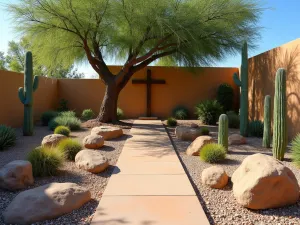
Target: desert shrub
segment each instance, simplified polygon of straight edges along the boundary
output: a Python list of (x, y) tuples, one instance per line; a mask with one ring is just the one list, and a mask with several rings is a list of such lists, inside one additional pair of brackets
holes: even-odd
[(62, 153), (63, 153), (66, 159), (74, 161), (75, 159), (76, 154), (81, 150), (82, 150), (82, 148), (81, 144), (77, 141), (69, 138), (70, 139), (65, 139), (60, 142), (57, 147), (58, 150)]
[(219, 118), (219, 117), (222, 113), (223, 109), (220, 103), (216, 100), (206, 100), (206, 101), (199, 103), (196, 107), (196, 114), (201, 121), (205, 124), (211, 125), (215, 125)]
[(219, 86), (217, 92), (217, 101), (222, 105), (224, 112), (225, 112), (232, 109), (233, 102), (234, 92), (233, 88), (228, 84), (224, 83)]
[(69, 116), (58, 116), (51, 120), (48, 125), (51, 130), (55, 130), (56, 127), (60, 126), (64, 126), (68, 127), (71, 131), (78, 130), (81, 128), (81, 122), (78, 118)]
[(291, 147), (292, 158), (293, 164), (294, 162), (296, 166), (300, 167), (300, 134), (297, 134), (293, 141), (292, 142), (292, 149)]
[(16, 139), (16, 134), (14, 129), (6, 126), (4, 125), (0, 125), (0, 151), (2, 151), (14, 145), (15, 145)]
[(203, 147), (200, 152), (200, 158), (204, 161), (210, 163), (216, 163), (221, 161), (225, 159), (226, 157), (226, 151), (224, 147), (224, 146), (214, 143), (210, 143), (212, 144), (208, 144)]
[(27, 157), (28, 161), (30, 161), (32, 165), (33, 173), (34, 176), (36, 177), (51, 176), (56, 175), (58, 170), (62, 165), (64, 161), (64, 156), (61, 152), (56, 149), (52, 149), (45, 147), (39, 147), (29, 152), (29, 153)]
[(76, 117), (76, 113), (73, 111), (63, 111), (59, 113), (59, 116), (70, 117)]
[(71, 132), (69, 128), (65, 126), (59, 126), (55, 128), (54, 133), (55, 134), (61, 134), (68, 137), (70, 133)]
[(174, 118), (180, 120), (184, 120), (188, 119), (188, 113), (189, 115), (188, 109), (183, 106), (177, 106), (174, 110), (173, 108), (172, 114)]
[(173, 127), (177, 125), (177, 120), (175, 118), (171, 117), (170, 116), (167, 120), (167, 125), (171, 127)]
[(64, 111), (68, 111), (69, 110), (68, 105), (68, 101), (65, 99), (61, 99), (59, 102), (59, 106), (57, 110), (61, 112)]
[(118, 107), (117, 110), (117, 119), (119, 120), (124, 118), (124, 113), (122, 109)]
[(86, 109), (84, 110), (83, 111), (81, 116), (83, 118), (81, 119), (88, 120), (92, 119), (95, 115), (93, 111), (91, 110), (93, 109)]
[(263, 122), (262, 122), (258, 120), (254, 120), (249, 123), (249, 132), (250, 136), (257, 137), (263, 137), (263, 133), (264, 127)]
[(239, 115), (238, 115), (233, 111), (229, 111), (226, 113), (228, 117), (228, 124), (229, 128), (239, 128), (240, 124), (240, 120)]
[(205, 127), (201, 129), (201, 135), (209, 135), (210, 132), (208, 128)]
[(47, 111), (45, 112), (41, 115), (41, 117), (42, 125), (45, 126), (47, 126), (50, 121), (54, 118), (58, 116), (60, 114), (56, 111)]

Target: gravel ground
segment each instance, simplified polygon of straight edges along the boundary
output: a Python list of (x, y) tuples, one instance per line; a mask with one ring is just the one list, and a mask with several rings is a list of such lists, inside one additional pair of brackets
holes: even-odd
[[(105, 145), (99, 150), (102, 154), (110, 160), (110, 165), (108, 169), (103, 172), (98, 174), (94, 174), (81, 170), (76, 167), (74, 162), (66, 162), (57, 176), (53, 177), (37, 178), (35, 180), (34, 186), (28, 188), (28, 189), (33, 188), (53, 182), (72, 182), (85, 187), (89, 189), (92, 195), (92, 200), (79, 209), (53, 220), (50, 220), (34, 224), (47, 224), (58, 225), (62, 224), (66, 225), (85, 224), (89, 224), (98, 205), (112, 172), (121, 152), (126, 139), (130, 137), (129, 133), (131, 129), (123, 129), (124, 134), (122, 137), (108, 141), (105, 141)], [(27, 152), (40, 145), (43, 137), (52, 133), (47, 127), (37, 126), (35, 129), (35, 135), (31, 137), (23, 137), (21, 129), (17, 129), (17, 134), (18, 138), (15, 146), (7, 150), (0, 153), (0, 168), (11, 161), (26, 159)], [(9, 192), (0, 189), (0, 215), (19, 192)], [(90, 129), (85, 128), (80, 131), (72, 132), (70, 136), (77, 139), (80, 141), (90, 133)], [(0, 216), (0, 225), (4, 225), (2, 216)]]
[[(167, 128), (168, 131), (174, 143), (177, 152), (181, 159), (204, 210), (211, 224), (226, 225), (300, 225), (300, 200), (295, 204), (291, 206), (282, 208), (265, 210), (251, 210), (244, 208), (237, 204), (232, 193), (232, 184), (231, 182), (222, 190), (213, 189), (206, 187), (201, 184), (201, 173), (203, 169), (212, 166), (210, 164), (203, 162), (196, 156), (188, 156), (184, 153), (191, 142), (186, 141), (182, 141), (176, 138), (174, 128)], [(271, 149), (265, 149), (261, 147), (262, 139), (256, 138), (247, 138), (247, 145), (229, 147), (229, 153), (226, 160), (220, 164), (226, 171), (230, 177), (246, 156), (258, 153), (262, 153), (271, 155)], [(291, 162), (289, 153), (285, 154), (286, 159), (283, 163), (293, 171), (299, 182), (300, 182), (300, 170), (295, 167)], [(207, 126), (211, 132), (211, 135), (215, 138), (217, 138), (217, 127)], [(199, 121), (178, 121), (180, 125), (185, 125), (187, 126), (193, 122), (199, 124)], [(239, 131), (231, 128), (230, 133), (239, 133)]]

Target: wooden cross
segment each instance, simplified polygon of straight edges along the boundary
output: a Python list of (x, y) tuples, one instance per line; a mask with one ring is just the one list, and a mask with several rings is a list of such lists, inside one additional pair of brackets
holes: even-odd
[(151, 117), (151, 85), (154, 84), (164, 84), (167, 82), (164, 80), (152, 79), (151, 76), (151, 71), (149, 68), (147, 71), (147, 79), (145, 80), (138, 79), (134, 79), (132, 80), (132, 84), (146, 84), (147, 86), (147, 117)]

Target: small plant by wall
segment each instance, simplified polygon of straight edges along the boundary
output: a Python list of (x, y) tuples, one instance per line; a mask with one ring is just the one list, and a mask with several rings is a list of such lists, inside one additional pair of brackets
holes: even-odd
[(14, 146), (16, 141), (16, 134), (14, 129), (6, 126), (4, 125), (0, 125), (0, 151), (2, 151), (9, 148), (10, 147)]
[(51, 120), (59, 115), (59, 112), (55, 111), (48, 111), (44, 112), (41, 116), (41, 121), (43, 126), (48, 126), (48, 124)]
[(59, 134), (69, 137), (70, 132), (71, 132), (69, 128), (65, 126), (59, 126), (55, 128), (54, 133), (55, 134)]
[(167, 119), (167, 125), (171, 127), (173, 127), (177, 126), (177, 120), (175, 118), (171, 117)]
[(87, 109), (83, 110), (83, 111), (81, 116), (83, 120), (88, 120), (93, 119), (95, 115), (93, 111), (91, 110), (93, 109)]
[(172, 116), (176, 119), (180, 120), (184, 120), (188, 119), (189, 113), (188, 109), (186, 107), (182, 106), (177, 106), (177, 107), (173, 109), (172, 114)]
[(205, 101), (200, 103), (195, 107), (196, 112), (195, 112), (198, 117), (198, 119), (202, 121), (202, 123), (209, 125), (216, 125), (216, 121), (217, 122), (219, 117), (222, 113), (223, 109), (220, 103), (216, 100), (207, 100)]
[(120, 120), (124, 118), (124, 113), (122, 109), (118, 107), (117, 110), (117, 119)]
[(222, 105), (224, 112), (226, 112), (230, 110), (232, 110), (234, 95), (234, 91), (232, 87), (228, 84), (224, 84), (226, 83), (219, 85), (217, 92), (217, 98), (218, 102)]

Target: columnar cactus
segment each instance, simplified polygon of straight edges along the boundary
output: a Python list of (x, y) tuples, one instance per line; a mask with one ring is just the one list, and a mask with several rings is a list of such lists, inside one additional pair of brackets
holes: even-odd
[(218, 133), (218, 144), (223, 145), (225, 148), (227, 152), (228, 150), (228, 118), (226, 114), (221, 114), (219, 118)]
[(279, 68), (276, 74), (275, 83), (274, 109), (273, 128), (273, 157), (274, 157), (279, 160), (283, 160), (285, 152), (287, 145), (287, 123), (286, 119), (287, 115), (287, 111), (286, 90), (286, 73), (285, 69)]
[(242, 62), (241, 67), (240, 74), (241, 80), (236, 73), (233, 76), (233, 77), (235, 84), (241, 88), (240, 101), (240, 134), (245, 137), (249, 136), (248, 135), (248, 59), (247, 42), (245, 42), (242, 48)]
[(23, 135), (26, 136), (32, 136), (33, 134), (33, 108), (32, 110), (33, 102), (33, 93), (38, 87), (38, 78), (36, 75), (33, 80), (33, 76), (32, 54), (31, 52), (27, 52), (25, 57), (25, 61), (24, 82), (24, 88), (20, 87), (18, 91), (19, 98), (20, 100), (24, 105), (24, 112), (23, 131)]
[(272, 96), (268, 95), (266, 97), (265, 95), (264, 106), (264, 124), (263, 141), (263, 147), (268, 148), (270, 148), (271, 136), (271, 97)]

